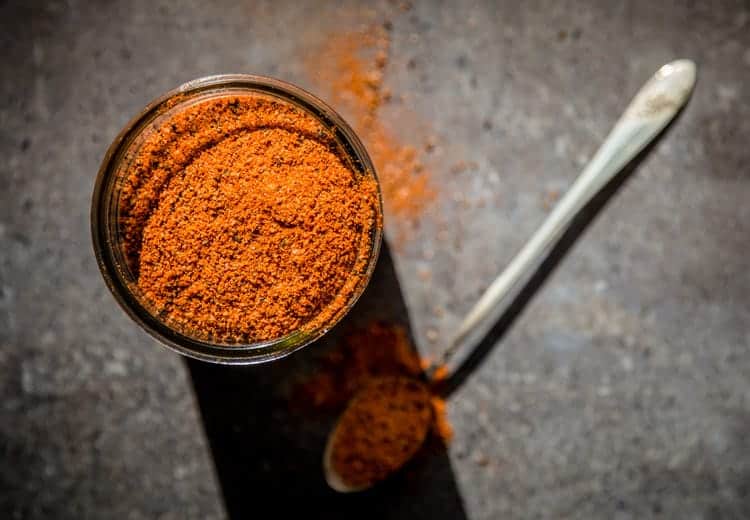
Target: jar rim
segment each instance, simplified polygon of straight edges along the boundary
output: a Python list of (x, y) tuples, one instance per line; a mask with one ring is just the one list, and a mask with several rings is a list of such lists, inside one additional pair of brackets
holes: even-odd
[[(163, 345), (183, 355), (200, 360), (221, 364), (258, 364), (282, 358), (308, 345), (323, 336), (350, 311), (366, 288), (374, 271), (382, 240), (382, 224), (383, 214), (381, 189), (374, 166), (363, 144), (354, 131), (336, 111), (317, 97), (301, 88), (281, 80), (264, 76), (244, 74), (221, 74), (198, 78), (184, 83), (153, 100), (124, 126), (107, 150), (98, 171), (93, 191), (90, 218), (93, 247), (99, 269), (107, 286), (117, 302), (132, 319)], [(323, 323), (308, 330), (302, 328), (279, 338), (248, 343), (221, 343), (188, 335), (155, 316), (131, 290), (123, 272), (123, 264), (118, 251), (119, 243), (113, 239), (113, 229), (116, 225), (111, 209), (120, 164), (133, 141), (164, 109), (173, 99), (184, 97), (169, 109), (173, 109), (200, 96), (223, 93), (250, 93), (273, 96), (305, 110), (326, 126), (341, 146), (358, 174), (371, 176), (377, 186), (376, 221), (371, 231), (370, 244), (364, 272), (351, 275), (359, 279), (344, 303)]]

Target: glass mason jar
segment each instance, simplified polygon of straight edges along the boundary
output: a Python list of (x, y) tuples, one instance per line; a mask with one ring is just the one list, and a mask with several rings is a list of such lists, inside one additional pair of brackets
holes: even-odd
[[(331, 108), (319, 99), (296, 86), (271, 78), (249, 75), (233, 74), (206, 77), (190, 81), (156, 99), (126, 125), (107, 150), (97, 176), (93, 193), (91, 212), (91, 227), (94, 251), (102, 276), (116, 300), (131, 318), (165, 346), (181, 354), (204, 361), (225, 364), (253, 364), (267, 362), (284, 357), (323, 336), (352, 308), (368, 284), (376, 263), (382, 239), (382, 198), (374, 167), (362, 143), (347, 123)], [(326, 321), (308, 330), (303, 327), (280, 338), (249, 343), (226, 343), (214, 342), (195, 336), (168, 323), (150, 310), (139, 291), (136, 276), (129, 268), (122, 245), (119, 217), (119, 198), (124, 176), (128, 173), (129, 165), (143, 141), (145, 132), (154, 121), (202, 100), (219, 95), (253, 94), (274, 98), (293, 105), (314, 117), (330, 130), (344, 160), (356, 175), (372, 177), (378, 187), (376, 214), (377, 221), (370, 232), (366, 261), (361, 271), (350, 273), (357, 281), (346, 302), (333, 312)]]

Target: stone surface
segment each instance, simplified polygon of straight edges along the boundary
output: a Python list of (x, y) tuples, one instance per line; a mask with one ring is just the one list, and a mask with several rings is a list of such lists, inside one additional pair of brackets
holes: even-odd
[(420, 350), (437, 353), (443, 338), (544, 217), (554, 196), (569, 185), (637, 89), (664, 61), (687, 56), (699, 63), (699, 82), (693, 100), (673, 130), (592, 225), (499, 346), (452, 399), (450, 413), (457, 432), (448, 454), (467, 518), (742, 518), (750, 516), (750, 281), (746, 271), (750, 234), (750, 8), (746, 2), (508, 2), (320, 4), (309, 2), (135, 2), (4, 2), (0, 8), (0, 39), (3, 51), (0, 99), (0, 513), (6, 518), (212, 518), (225, 514), (185, 365), (142, 333), (119, 310), (100, 279), (91, 251), (87, 218), (93, 180), (105, 148), (126, 121), (154, 96), (193, 77), (222, 72), (249, 72), (277, 76), (313, 89), (302, 55), (336, 30), (391, 22), (392, 48), (384, 82), (396, 96), (382, 113), (406, 142), (421, 145), (417, 127), (427, 127), (439, 142), (427, 163), (442, 192), (430, 217), (393, 255)]

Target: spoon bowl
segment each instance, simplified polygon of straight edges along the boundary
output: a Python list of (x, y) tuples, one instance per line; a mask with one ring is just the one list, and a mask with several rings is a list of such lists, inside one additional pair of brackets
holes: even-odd
[(431, 393), (425, 384), (414, 378), (402, 376), (386, 376), (370, 379), (360, 390), (350, 402), (328, 439), (323, 459), (325, 478), (331, 488), (343, 493), (361, 491), (370, 487), (399, 469), (414, 456), (424, 442), (433, 421), (433, 412), (431, 404)]

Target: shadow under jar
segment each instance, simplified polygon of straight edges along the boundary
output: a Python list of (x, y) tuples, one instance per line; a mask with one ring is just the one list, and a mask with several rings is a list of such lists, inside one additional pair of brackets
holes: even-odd
[[(121, 131), (108, 149), (97, 176), (92, 199), (91, 224), (94, 250), (102, 276), (114, 297), (131, 318), (164, 345), (184, 355), (205, 361), (227, 364), (256, 364), (281, 358), (321, 337), (351, 309), (367, 285), (376, 264), (382, 238), (382, 199), (375, 171), (365, 148), (348, 124), (326, 104), (298, 87), (270, 78), (247, 75), (218, 75), (191, 81), (153, 101)], [(205, 251), (194, 248), (195, 262), (179, 263), (180, 274), (169, 274), (169, 263), (183, 253), (180, 242), (174, 251), (159, 251), (158, 232), (159, 222), (172, 222), (172, 228), (164, 230), (165, 240), (175, 241), (175, 233), (190, 239), (191, 228), (176, 226), (170, 211), (177, 212), (184, 199), (210, 198), (214, 195), (196, 192), (207, 188), (223, 190), (223, 175), (232, 176), (231, 182), (248, 185), (241, 173), (257, 166), (263, 174), (252, 180), (268, 201), (267, 207), (246, 209), (255, 224), (229, 217), (218, 229), (213, 218), (242, 206), (244, 200), (256, 199), (254, 190), (225, 208), (212, 206), (203, 221), (213, 228), (196, 230), (208, 238)], [(309, 175), (326, 174), (325, 164), (316, 169), (302, 156), (290, 160), (282, 154), (254, 162), (252, 147), (243, 143), (247, 135), (253, 144), (266, 137), (269, 148), (280, 135), (297, 147), (289, 132), (299, 131), (298, 144), (328, 151), (337, 158), (333, 167), (351, 173), (349, 189), (363, 191), (343, 200), (340, 214), (335, 211), (326, 216), (324, 202), (334, 200), (324, 186), (317, 194), (305, 189), (305, 175), (295, 174), (303, 182), (279, 187), (274, 179), (274, 164), (305, 167)], [(253, 240), (253, 233), (262, 225), (271, 230), (264, 243), (272, 249), (275, 260), (293, 268), (293, 282), (270, 270), (270, 294), (286, 291), (290, 307), (302, 306), (304, 313), (279, 327), (272, 314), (262, 310), (264, 298), (252, 299), (259, 289), (257, 284), (242, 284), (244, 270), (250, 274), (254, 268), (252, 258), (264, 261)], [(339, 235), (348, 237), (335, 270), (330, 271), (314, 251), (305, 251), (315, 241), (306, 241), (298, 248), (283, 237), (296, 226), (327, 244), (333, 241), (340, 250)], [(296, 213), (275, 215), (274, 188), (296, 207), (305, 202), (304, 211), (310, 215), (309, 222), (301, 222)], [(228, 257), (225, 250), (212, 249), (217, 234), (234, 236), (238, 237)], [(275, 334), (253, 334), (258, 315), (269, 321)], [(146, 271), (152, 279), (167, 280), (159, 295), (140, 279)], [(207, 316), (192, 323), (189, 317), (195, 315), (195, 298), (208, 304)], [(225, 283), (246, 299), (222, 301), (220, 289)], [(226, 117), (200, 119), (202, 106), (222, 112)], [(336, 292), (308, 294), (318, 279)], [(199, 279), (206, 261), (215, 261), (211, 280)], [(360, 220), (351, 221), (349, 204), (352, 199), (359, 201)], [(252, 113), (253, 105), (276, 113), (269, 121)], [(201, 165), (209, 160), (214, 167), (213, 178), (206, 181)], [(160, 164), (160, 157), (174, 141), (168, 168)], [(203, 179), (200, 189), (190, 187), (190, 175)], [(221, 150), (233, 159), (224, 167), (221, 163)], [(302, 250), (303, 259), (292, 265), (289, 259)], [(299, 116), (305, 125), (295, 130), (293, 120)], [(196, 284), (185, 283), (184, 278), (195, 273)], [(196, 225), (194, 212), (187, 212), (191, 227)], [(141, 255), (147, 244), (158, 251)], [(271, 302), (282, 309), (286, 300)], [(246, 260), (236, 264), (235, 253)], [(204, 123), (205, 133), (194, 130)], [(327, 217), (332, 229), (324, 229)]]

